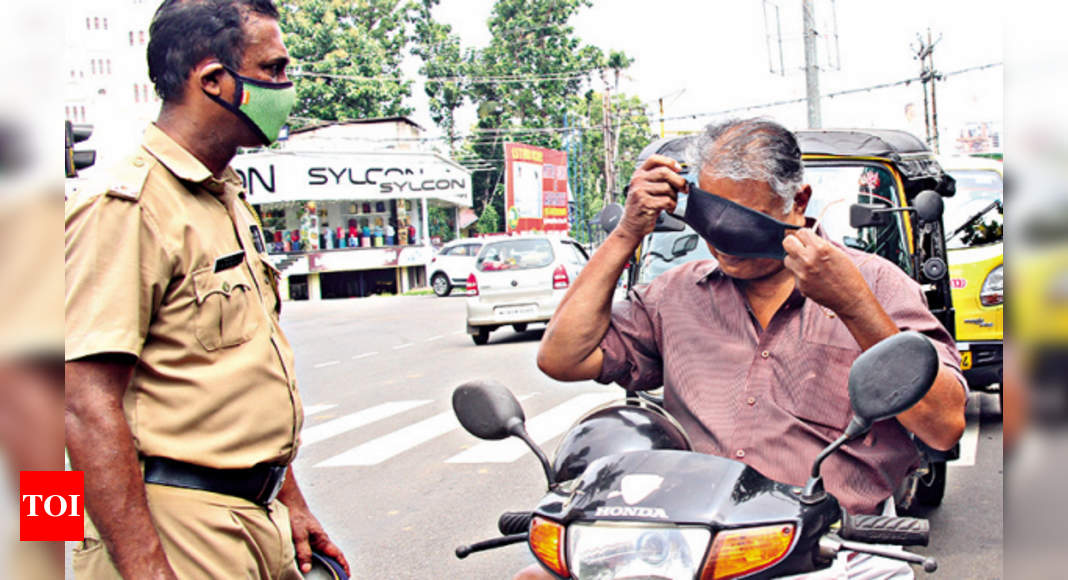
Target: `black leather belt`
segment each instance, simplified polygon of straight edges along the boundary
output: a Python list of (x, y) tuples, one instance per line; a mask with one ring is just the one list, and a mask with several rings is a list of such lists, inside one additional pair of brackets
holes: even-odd
[(161, 457), (144, 457), (144, 481), (148, 483), (206, 491), (239, 497), (263, 506), (268, 505), (277, 495), (284, 482), (286, 466), (274, 464), (258, 464), (250, 468), (238, 469), (222, 469), (206, 467)]

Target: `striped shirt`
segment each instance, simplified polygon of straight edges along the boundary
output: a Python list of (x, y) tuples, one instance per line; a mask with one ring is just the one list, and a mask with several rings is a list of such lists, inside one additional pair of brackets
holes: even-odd
[[(664, 387), (665, 408), (679, 420), (693, 441), (696, 450), (742, 461), (771, 479), (794, 485), (805, 485), (816, 454), (843, 432), (852, 414), (847, 391), (848, 369), (862, 350), (845, 325), (834, 313), (803, 297), (796, 289), (762, 330), (738, 284), (719, 270), (714, 259), (684, 264), (656, 278), (648, 287), (632, 292), (630, 300), (614, 304), (611, 325), (600, 345), (605, 355), (598, 382), (615, 382), (631, 391)], [(822, 471), (826, 488), (852, 513), (876, 513), (877, 505), (891, 495), (908, 472), (919, 466), (920, 454), (904, 428), (894, 419), (879, 422), (865, 437), (851, 441), (824, 462)], [(942, 360), (966, 385), (959, 371), (960, 358), (951, 335), (929, 311), (921, 287), (891, 262), (837, 244), (857, 265), (880, 304), (900, 329), (920, 331), (932, 340)]]

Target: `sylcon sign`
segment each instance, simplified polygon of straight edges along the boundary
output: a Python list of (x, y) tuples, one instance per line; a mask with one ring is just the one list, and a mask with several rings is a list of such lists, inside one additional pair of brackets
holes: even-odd
[(232, 164), (244, 182), (250, 203), (268, 203), (284, 201), (374, 199), (413, 199), (432, 198), (470, 208), (472, 197), (470, 173), (463, 168), (433, 154), (415, 153), (366, 153), (333, 155), (267, 152), (236, 156)]

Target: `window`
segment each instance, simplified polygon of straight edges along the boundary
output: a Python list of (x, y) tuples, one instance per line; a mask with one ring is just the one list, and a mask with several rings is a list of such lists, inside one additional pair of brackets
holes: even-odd
[(103, 29), (106, 30), (108, 29), (108, 19), (105, 17), (103, 20)]
[(97, 72), (96, 67), (96, 59), (91, 59), (91, 71), (94, 76)]
[(99, 17), (97, 17), (93, 19), (94, 21), (94, 29), (99, 29), (100, 27), (100, 21)]
[(87, 30), (91, 30), (91, 19), (88, 17), (86, 17), (86, 28)]
[(85, 106), (81, 106), (80, 108), (80, 112), (81, 122), (85, 122), (86, 120)]
[(145, 32), (146, 31), (142, 30), (138, 33), (139, 44), (145, 44)]
[(148, 92), (148, 88), (147, 84), (142, 84), (142, 97), (144, 102), (149, 102)]
[(107, 59), (106, 64), (107, 74), (111, 75), (110, 74), (112, 73), (111, 64), (111, 60), (109, 59)]
[(140, 95), (139, 90), (137, 85), (135, 84), (133, 88), (134, 88), (134, 96), (135, 102), (140, 102)]
[(65, 106), (65, 118), (68, 120), (70, 120), (71, 115), (70, 114), (70, 108), (69, 106)]
[(130, 46), (134, 46), (134, 33), (131, 29), (131, 31), (129, 31), (129, 42)]
[(476, 262), (476, 268), (479, 272), (505, 270), (520, 270), (544, 267), (550, 265), (554, 259), (552, 244), (546, 239), (516, 239), (488, 244)]

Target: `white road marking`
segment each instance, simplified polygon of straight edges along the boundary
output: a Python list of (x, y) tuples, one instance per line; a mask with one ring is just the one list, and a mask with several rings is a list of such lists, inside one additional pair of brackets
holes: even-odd
[(337, 406), (338, 405), (332, 404), (315, 404), (315, 405), (304, 406), (304, 416), (308, 417), (321, 412), (328, 410)]
[[(563, 432), (584, 414), (593, 408), (609, 401), (622, 399), (621, 393), (587, 393), (573, 398), (526, 421), (528, 432), (537, 443), (542, 444)], [(521, 441), (514, 439), (488, 441), (480, 443), (446, 460), (447, 463), (510, 463), (531, 452)]]
[(380, 353), (376, 351), (371, 351), (373, 352), (368, 352), (353, 356), (352, 359), (356, 360), (372, 356), (377, 355)]
[(406, 401), (392, 401), (372, 407), (311, 427), (303, 429), (301, 437), (302, 445), (309, 445), (409, 410), (430, 403), (432, 400), (408, 400)]
[(414, 343), (407, 343), (399, 345), (398, 345), (391, 347), (396, 350), (398, 349), (402, 349), (410, 347), (414, 345)]
[(975, 465), (979, 435), (979, 420), (981, 404), (981, 397), (974, 394), (968, 398), (966, 410), (966, 415), (969, 419), (968, 423), (960, 440), (960, 456), (958, 459), (948, 462), (948, 466), (961, 467), (967, 467)]
[(336, 361), (330, 361), (314, 365), (314, 368), (322, 368), (332, 366), (339, 364), (340, 364), (340, 361), (334, 360)]
[[(376, 465), (428, 441), (433, 440), (461, 426), (451, 410), (434, 416), (367, 442), (315, 465), (315, 467), (367, 466)], [(525, 400), (532, 395), (519, 396), (519, 400)]]
[(436, 335), (426, 339), (427, 342), (438, 340), (444, 337), (440, 335)]

